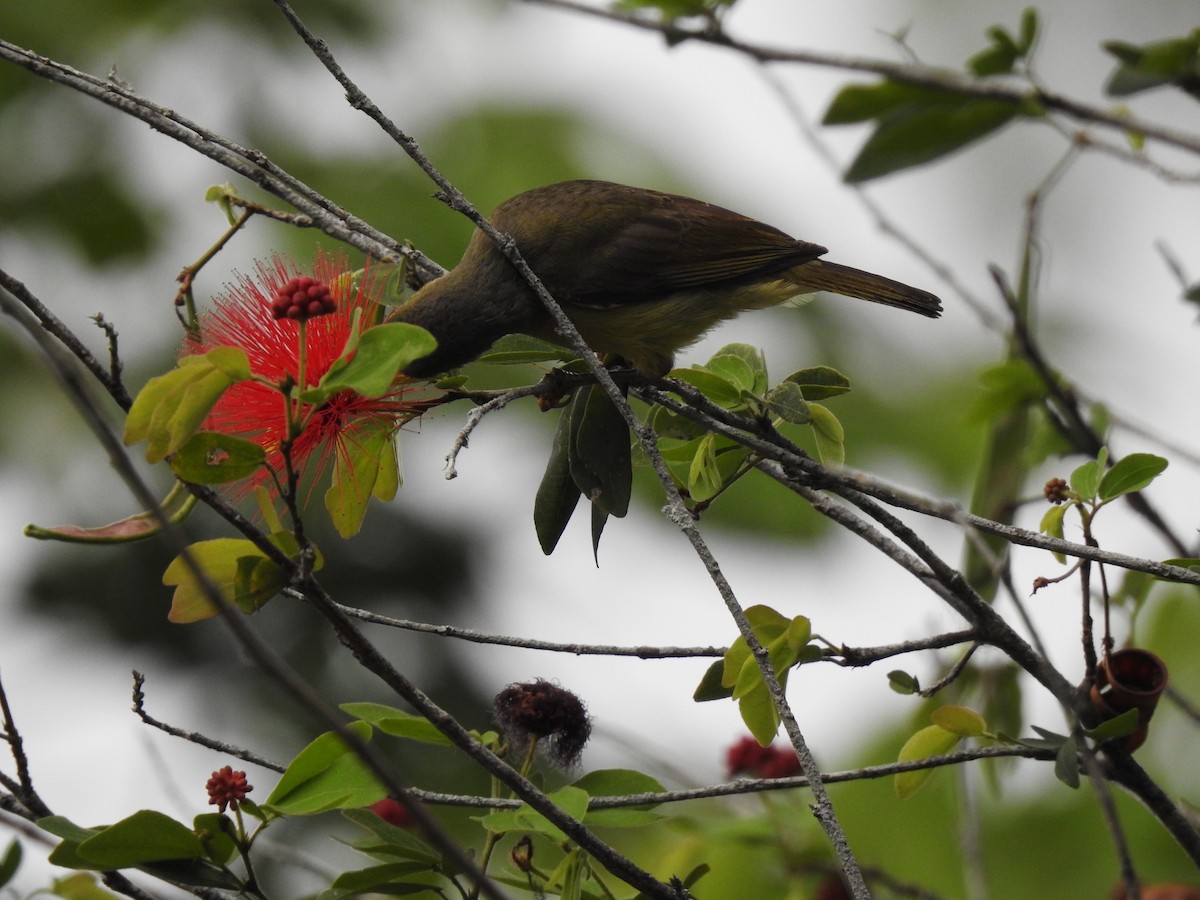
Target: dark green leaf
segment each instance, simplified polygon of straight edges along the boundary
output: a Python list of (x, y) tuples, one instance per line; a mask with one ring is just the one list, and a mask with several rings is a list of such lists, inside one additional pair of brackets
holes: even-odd
[[(431, 886), (435, 881), (435, 872), (429, 864), (415, 861), (407, 861), (381, 864), (364, 869), (344, 872), (337, 877), (329, 888), (317, 896), (317, 900), (332, 900), (381, 894), (397, 896), (431, 891)], [(420, 880), (426, 875), (428, 880)]]
[(1057, 778), (1064, 784), (1073, 789), (1078, 788), (1080, 783), (1079, 766), (1077, 755), (1077, 747), (1074, 738), (1066, 738), (1060, 746), (1056, 755), (1054, 771)]
[(945, 94), (916, 86), (887, 80), (873, 84), (853, 84), (843, 87), (834, 98), (821, 123), (827, 125), (853, 124), (880, 118), (886, 115), (902, 111), (915, 105), (934, 102)]
[(693, 701), (698, 702), (704, 702), (732, 697), (732, 688), (722, 684), (722, 676), (725, 664), (723, 659), (713, 662), (707, 669), (693, 695)]
[(571, 475), (585, 497), (611, 515), (622, 518), (627, 512), (632, 488), (632, 468), (631, 441), (627, 423), (600, 385), (590, 385), (577, 391), (570, 408), (571, 437), (569, 458)]
[(1039, 19), (1037, 10), (1033, 7), (1027, 7), (1022, 13), (1019, 30), (1018, 46), (1023, 55), (1028, 55), (1033, 48), (1036, 41), (1039, 29)]
[(7, 885), (19, 869), (22, 857), (22, 846), (14, 837), (10, 842), (0, 862), (0, 887)]
[(800, 387), (806, 400), (813, 401), (820, 401), (851, 391), (849, 379), (838, 370), (828, 366), (816, 366), (800, 370), (787, 376), (785, 382), (794, 383)]
[(1140, 720), (1138, 708), (1129, 709), (1118, 715), (1101, 723), (1087, 732), (1090, 737), (1098, 743), (1103, 743), (1116, 738), (1123, 737), (1132, 733), (1138, 728)]
[[(193, 829), (199, 838), (204, 849), (204, 856), (210, 861), (220, 866), (227, 864), (237, 852), (236, 837), (236, 829), (231, 819), (223, 813), (213, 812), (196, 815), (193, 820)], [(244, 800), (238, 803), (240, 809)]]
[(975, 76), (984, 77), (994, 75), (1011, 73), (1016, 62), (1020, 57), (1020, 53), (1010, 39), (1007, 45), (997, 43), (981, 51), (970, 58), (967, 63), (968, 68)]
[(96, 868), (104, 870), (139, 866), (155, 861), (179, 859), (197, 859), (204, 853), (200, 840), (190, 828), (157, 811), (142, 810), (100, 831), (79, 844), (78, 853)]
[(571, 416), (570, 409), (565, 409), (560, 415), (555, 431), (550, 455), (545, 472), (536, 494), (533, 514), (535, 529), (542, 551), (547, 555), (553, 552), (577, 506), (581, 491), (571, 475), (570, 464)]
[(900, 694), (907, 695), (918, 693), (920, 689), (919, 682), (917, 678), (909, 673), (902, 670), (894, 670), (888, 673), (889, 686), (895, 691)]
[(1007, 124), (1021, 112), (1016, 102), (963, 97), (959, 103), (951, 104), (940, 102), (916, 105), (880, 119), (876, 128), (850, 166), (845, 176), (846, 182), (859, 183), (904, 169), (927, 163), (958, 150)]
[(1120, 64), (1110, 77), (1106, 90), (1110, 95), (1125, 96), (1159, 86), (1172, 84), (1200, 100), (1200, 27), (1186, 37), (1154, 42), (1139, 46), (1120, 41), (1111, 41), (1103, 44), (1105, 50), (1120, 60)]
[(342, 815), (371, 834), (370, 843), (356, 842), (355, 846), (364, 852), (369, 852), (377, 858), (390, 857), (420, 861), (428, 865), (434, 865), (440, 862), (442, 856), (435, 850), (410, 831), (387, 822), (375, 813), (367, 809), (347, 809), (342, 811)]

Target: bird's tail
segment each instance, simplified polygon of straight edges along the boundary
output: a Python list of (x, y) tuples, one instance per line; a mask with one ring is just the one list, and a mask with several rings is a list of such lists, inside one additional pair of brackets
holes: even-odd
[(914, 312), (929, 317), (939, 317), (942, 310), (940, 299), (933, 294), (875, 274), (823, 260), (813, 260), (786, 272), (786, 278), (804, 291), (821, 290), (878, 303)]

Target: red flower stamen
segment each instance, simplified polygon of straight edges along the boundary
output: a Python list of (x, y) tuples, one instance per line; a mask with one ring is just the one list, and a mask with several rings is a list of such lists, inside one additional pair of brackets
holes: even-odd
[[(252, 373), (267, 382), (246, 380), (230, 387), (213, 408), (203, 427), (259, 443), (266, 452), (268, 465), (282, 481), (285, 471), (282, 448), (288, 437), (288, 417), (280, 392), (271, 386), (298, 382), (300, 375), (299, 337), (303, 331), (306, 345), (304, 363), (305, 389), (318, 383), (345, 348), (356, 311), (361, 311), (360, 324), (365, 331), (380, 319), (382, 282), (367, 271), (359, 278), (352, 278), (345, 257), (319, 255), (309, 277), (298, 274), (294, 264), (275, 256), (271, 261), (258, 263), (254, 278), (243, 276), (215, 298), (211, 307), (199, 316), (199, 338), (189, 338), (182, 349), (183, 354), (204, 353), (221, 346), (239, 347), (246, 353)], [(371, 399), (346, 390), (332, 396), (319, 409), (304, 408), (304, 428), (291, 442), (291, 464), (309, 479), (316, 479), (336, 456), (344, 457), (356, 439), (354, 426), (368, 420), (394, 430), (423, 412), (429, 399), (414, 397), (412, 384), (401, 375), (388, 395)], [(241, 498), (265, 481), (273, 490), (276, 485), (265, 468), (234, 486), (233, 493)], [(323, 311), (315, 319), (291, 314), (305, 304), (319, 303)]]
[(233, 771), (231, 766), (226, 766), (214, 772), (206, 784), (210, 804), (218, 806), (219, 812), (224, 813), (227, 807), (237, 811), (239, 802), (245, 799), (246, 795), (254, 789), (248, 784), (245, 771)]

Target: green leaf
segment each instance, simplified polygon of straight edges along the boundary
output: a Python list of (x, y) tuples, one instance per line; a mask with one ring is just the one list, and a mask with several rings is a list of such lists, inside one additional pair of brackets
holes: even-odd
[(691, 385), (702, 393), (710, 400), (725, 409), (734, 409), (741, 405), (743, 400), (742, 393), (739, 387), (724, 376), (698, 365), (694, 365), (688, 369), (673, 369), (669, 376)]
[(724, 379), (738, 389), (739, 394), (748, 393), (753, 394), (756, 382), (756, 373), (746, 361), (739, 355), (720, 353), (710, 359), (707, 364), (707, 369)]
[(977, 711), (961, 706), (944, 706), (934, 710), (931, 715), (931, 719), (934, 724), (960, 737), (977, 737), (985, 733), (987, 728), (984, 718)]
[(1139, 710), (1135, 708), (1131, 708), (1114, 717), (1103, 722), (1086, 733), (1099, 744), (1131, 734), (1137, 729), (1140, 723)]
[[(921, 729), (911, 736), (902, 747), (898, 757), (898, 762), (908, 762), (945, 754), (954, 748), (960, 740), (960, 736), (935, 724)], [(894, 789), (899, 799), (903, 800), (914, 796), (927, 782), (935, 770), (929, 768), (908, 771), (897, 774), (894, 778)]]
[(1077, 746), (1074, 738), (1067, 737), (1061, 744), (1056, 754), (1054, 771), (1056, 778), (1069, 787), (1075, 789), (1079, 787), (1080, 782), (1079, 765), (1077, 757)]
[[(236, 604), (244, 613), (254, 612), (286, 586), (286, 574), (249, 540), (223, 538), (199, 542), (190, 546), (192, 554), (201, 571), (207, 575), (227, 601)], [(176, 587), (168, 620), (178, 623), (190, 623), (216, 615), (218, 610), (211, 605), (200, 584), (181, 554), (174, 559), (163, 574), (163, 584)], [(293, 534), (278, 532), (269, 536), (271, 541), (293, 560), (300, 554)], [(323, 567), (323, 556), (318, 552), (314, 561), (314, 571)]]
[(393, 429), (390, 424), (371, 418), (365, 418), (349, 426), (339, 444), (340, 451), (336, 455), (331, 484), (324, 497), (326, 509), (335, 528), (342, 539), (355, 536), (361, 527), (371, 497), (386, 501), (394, 497), (400, 483), (399, 468)]
[(1098, 495), (1102, 501), (1112, 499), (1123, 494), (1136, 492), (1144, 489), (1160, 474), (1168, 467), (1168, 460), (1150, 453), (1133, 453), (1119, 459), (1105, 472), (1098, 485)]
[(1045, 513), (1039, 525), (1039, 532), (1060, 539), (1064, 537), (1063, 522), (1066, 512), (1070, 507), (1064, 504), (1050, 506)]
[(819, 457), (822, 463), (829, 465), (842, 465), (845, 459), (844, 429), (837, 417), (822, 404), (809, 402), (808, 408)]
[(3, 856), (0, 860), (0, 888), (10, 883), (19, 868), (22, 858), (22, 846), (14, 837), (10, 842)]
[(381, 397), (391, 390), (400, 371), (412, 362), (430, 354), (436, 347), (436, 340), (424, 329), (408, 323), (389, 323), (368, 328), (363, 331), (352, 359), (337, 372), (332, 366), (316, 388), (301, 395), (306, 402), (318, 402), (322, 398), (347, 389), (367, 398)]
[(623, 796), (636, 794), (665, 792), (666, 788), (658, 780), (647, 774), (632, 769), (602, 769), (590, 772), (573, 782), (573, 786), (583, 790), (591, 797), (608, 796)]
[(1095, 500), (1107, 462), (1107, 449), (1102, 447), (1096, 459), (1086, 462), (1077, 467), (1070, 475), (1069, 480), (1071, 487), (1083, 500)]
[(806, 400), (819, 401), (846, 393), (851, 390), (849, 379), (838, 370), (827, 366), (816, 366), (799, 370), (787, 376), (784, 383), (793, 383), (800, 387)]
[(919, 681), (916, 677), (902, 670), (894, 670), (888, 673), (888, 679), (890, 688), (899, 694), (908, 695), (918, 693), (920, 689)]
[(760, 395), (766, 390), (768, 383), (765, 357), (761, 349), (752, 345), (744, 343), (732, 343), (724, 346), (714, 354), (714, 358), (725, 356), (736, 356), (744, 362), (751, 372), (753, 377), (747, 390), (753, 394)]
[(571, 475), (582, 494), (607, 513), (617, 517), (626, 516), (632, 489), (632, 460), (631, 441), (628, 426), (613, 402), (599, 385), (589, 385), (577, 391), (570, 408), (571, 433), (569, 458)]
[[(543, 835), (556, 842), (566, 841), (566, 835), (541, 814), (524, 804), (516, 809), (507, 809), (487, 814), (480, 820), (487, 830), (498, 833), (519, 832), (530, 832)], [(564, 812), (579, 821), (586, 815), (589, 799), (587, 792), (575, 787), (569, 786), (560, 789), (548, 795), (550, 800)]]
[(544, 554), (548, 556), (552, 553), (565, 530), (577, 506), (581, 491), (571, 475), (570, 458), (571, 426), (571, 413), (568, 408), (560, 414), (555, 430), (549, 460), (535, 497), (533, 516), (536, 534)]
[(489, 351), (477, 358), (476, 362), (497, 365), (506, 365), (529, 364), (550, 361), (569, 361), (577, 358), (573, 352), (558, 345), (525, 335), (514, 334), (503, 337), (493, 344)]
[(769, 411), (785, 421), (799, 425), (808, 425), (811, 420), (808, 407), (802, 388), (797, 384), (788, 381), (784, 381), (768, 392), (764, 400)]
[(693, 701), (698, 702), (706, 702), (721, 699), (727, 699), (732, 697), (732, 688), (722, 685), (722, 676), (725, 665), (724, 658), (713, 662), (706, 670), (693, 695)]
[(1121, 63), (1110, 77), (1106, 90), (1112, 96), (1126, 96), (1163, 85), (1174, 85), (1200, 100), (1200, 27), (1185, 37), (1168, 39), (1139, 46), (1121, 41), (1110, 41), (1103, 44), (1104, 49), (1117, 58)]
[(410, 831), (387, 822), (375, 813), (367, 809), (347, 809), (342, 811), (342, 815), (371, 834), (372, 838), (355, 842), (356, 848), (369, 853), (377, 858), (389, 857), (421, 861), (428, 865), (439, 864), (442, 855)]
[[(732, 690), (732, 697), (738, 700), (740, 714), (751, 734), (765, 747), (777, 732), (779, 717), (758, 665), (744, 638), (739, 636), (727, 652), (723, 663), (721, 685)], [(756, 637), (768, 652), (770, 664), (782, 686), (786, 686), (788, 670), (801, 659), (811, 634), (811, 625), (807, 617), (799, 616), (789, 619), (766, 605), (756, 605), (746, 610), (746, 616)]]
[(163, 814), (152, 810), (142, 810), (98, 832), (80, 843), (76, 852), (98, 869), (105, 870), (139, 866), (155, 861), (185, 859), (197, 859), (204, 853), (201, 841), (191, 829)]
[(170, 464), (172, 471), (180, 480), (197, 484), (217, 484), (235, 481), (250, 476), (265, 463), (265, 452), (262, 446), (254, 442), (216, 432), (198, 431), (172, 455)]
[(824, 125), (854, 124), (876, 119), (891, 113), (900, 112), (916, 104), (929, 101), (936, 94), (928, 89), (903, 83), (885, 80), (874, 84), (852, 84), (844, 86), (834, 98), (822, 121)]
[(404, 895), (415, 894), (436, 895), (431, 887), (437, 883), (438, 874), (430, 864), (412, 861), (379, 864), (363, 869), (344, 872), (338, 875), (329, 888), (317, 895), (316, 900), (342, 900), (346, 898), (381, 895)]
[(248, 380), (252, 377), (252, 373), (247, 355), (240, 347), (223, 346), (215, 348), (200, 356), (207, 364), (224, 374), (233, 383)]
[(1036, 7), (1027, 7), (1022, 13), (1020, 21), (1018, 42), (1018, 46), (1023, 55), (1028, 55), (1033, 48), (1039, 32), (1039, 17)]
[[(335, 732), (326, 732), (305, 747), (289, 765), (264, 805), (283, 815), (309, 815), (335, 809), (357, 808), (367, 806), (385, 797), (387, 792), (370, 770)], [(367, 722), (352, 722), (346, 727), (362, 741), (370, 741), (372, 729)]]
[[(589, 797), (606, 796), (624, 796), (647, 793), (660, 793), (666, 790), (662, 784), (652, 777), (633, 770), (623, 769), (594, 770), (574, 782), (573, 786), (586, 791)], [(658, 804), (645, 804), (640, 806), (609, 809), (589, 810), (584, 817), (584, 822), (591, 827), (640, 827), (661, 821), (661, 815), (650, 811)]]
[(381, 704), (369, 702), (350, 702), (339, 705), (339, 709), (356, 718), (365, 721), (386, 734), (433, 745), (449, 746), (453, 743), (430, 722), (423, 717), (405, 711)]
[(839, 91), (824, 118), (824, 125), (844, 124), (875, 120), (877, 125), (844, 177), (851, 183), (860, 182), (931, 161), (959, 149), (1001, 127), (1023, 112), (1019, 103), (1007, 100), (978, 98), (969, 95), (888, 81), (872, 85), (850, 85)]
[[(204, 849), (204, 856), (218, 866), (224, 866), (237, 854), (236, 829), (231, 819), (223, 813), (212, 812), (197, 815), (193, 819), (193, 828)], [(245, 801), (239, 801), (239, 809)]]
[(158, 462), (179, 448), (196, 431), (220, 396), (235, 381), (204, 356), (183, 357), (172, 372), (150, 379), (134, 400), (126, 419), (124, 442), (128, 445), (147, 440), (146, 458), (150, 463)]
[(960, 149), (1000, 128), (1015, 118), (1020, 111), (1018, 105), (1010, 101), (971, 98), (954, 105), (938, 103), (917, 106), (901, 114), (889, 116), (881, 121), (863, 146), (845, 174), (845, 180), (850, 183), (859, 183), (930, 162)]
[(983, 77), (994, 75), (1011, 73), (1016, 62), (1021, 57), (1017, 49), (1011, 42), (1007, 47), (997, 43), (973, 55), (967, 62), (968, 69), (976, 76)]
[(341, 900), (366, 896), (436, 895), (433, 889), (439, 878), (435, 869), (428, 864), (412, 861), (384, 863), (359, 870), (346, 871), (338, 875), (329, 888), (316, 895), (315, 900)]

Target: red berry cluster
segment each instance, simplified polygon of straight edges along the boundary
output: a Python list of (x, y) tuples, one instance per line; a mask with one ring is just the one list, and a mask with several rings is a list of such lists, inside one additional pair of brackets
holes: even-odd
[(287, 281), (271, 298), (271, 307), (274, 318), (283, 319), (303, 320), (336, 312), (336, 303), (328, 285), (309, 276), (296, 276)]
[(776, 778), (792, 776), (801, 773), (801, 768), (796, 753), (790, 747), (786, 748), (771, 746), (763, 747), (753, 737), (744, 737), (729, 748), (726, 754), (726, 765), (729, 776), (745, 774), (760, 778)]
[(1062, 478), (1051, 478), (1046, 483), (1044, 487), (1044, 495), (1049, 502), (1056, 505), (1060, 504), (1069, 499), (1070, 484)]
[(226, 766), (214, 772), (206, 784), (210, 804), (218, 806), (219, 812), (225, 812), (227, 805), (230, 809), (237, 810), (239, 801), (246, 799), (246, 795), (253, 789), (247, 782), (246, 772), (242, 771), (234, 771), (230, 766)]

